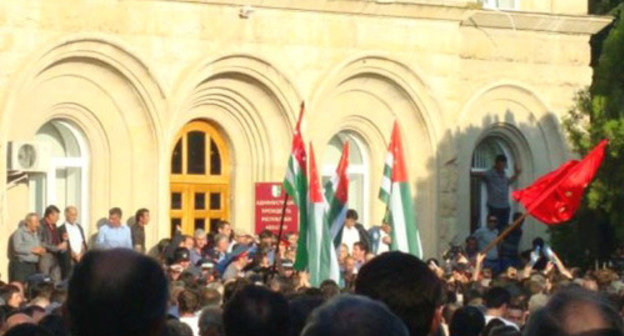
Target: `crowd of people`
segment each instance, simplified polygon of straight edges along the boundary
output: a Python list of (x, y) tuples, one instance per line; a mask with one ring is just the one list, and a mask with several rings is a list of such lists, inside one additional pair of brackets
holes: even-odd
[(58, 225), (62, 213), (56, 206), (49, 206), (41, 219), (34, 213), (28, 214), (11, 237), (9, 282), (0, 284), (0, 335), (176, 335), (193, 336), (284, 335), (412, 335), (468, 336), (537, 335), (623, 335), (624, 281), (613, 269), (584, 270), (567, 268), (554, 251), (540, 238), (534, 240), (531, 250), (519, 251), (522, 226), (515, 230), (496, 248), (485, 254), (479, 252), (497, 236), (499, 222), (495, 216), (488, 217), (488, 225), (474, 232), (462, 246), (451, 246), (441, 259), (420, 260), (412, 255), (391, 251), (391, 228), (386, 224), (366, 230), (359, 222), (357, 211), (349, 210), (346, 216), (338, 256), (342, 275), (338, 281), (326, 280), (317, 287), (311, 286), (308, 273), (293, 269), (297, 246), (297, 233), (289, 232), (280, 239), (268, 230), (256, 235), (235, 232), (227, 221), (221, 221), (212, 233), (198, 228), (191, 237), (178, 230), (172, 238), (161, 241), (150, 253), (146, 252), (144, 227), (149, 224), (149, 210), (138, 209), (132, 225), (123, 224), (121, 209), (110, 209), (107, 222), (90, 243), (77, 221), (77, 208), (68, 206), (64, 211), (64, 222)]

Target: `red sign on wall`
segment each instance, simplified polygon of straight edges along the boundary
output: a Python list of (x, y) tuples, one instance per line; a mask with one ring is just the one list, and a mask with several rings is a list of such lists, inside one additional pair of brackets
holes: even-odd
[[(255, 233), (257, 234), (266, 229), (278, 235), (283, 208), (283, 204), (286, 193), (281, 182), (270, 182), (268, 183), (256, 183), (255, 192)], [(289, 197), (287, 204), (284, 220), (284, 224), (283, 233), (298, 232), (298, 210), (291, 197)]]

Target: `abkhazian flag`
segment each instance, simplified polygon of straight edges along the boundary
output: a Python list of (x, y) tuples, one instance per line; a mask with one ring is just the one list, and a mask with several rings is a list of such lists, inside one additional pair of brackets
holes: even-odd
[(391, 236), (392, 240), (391, 249), (409, 253), (421, 258), (423, 254), (421, 241), (416, 222), (406, 167), (404, 159), (399, 124), (395, 121), (389, 146), (384, 168), (384, 173), (380, 190), (379, 197), (386, 205), (386, 215), (384, 221), (392, 227)]
[(327, 204), (321, 192), (321, 187), (312, 144), (310, 144), (309, 152), (310, 158), (309, 167), (310, 171), (309, 173), (310, 179), (308, 199), (308, 237), (307, 241), (308, 259), (309, 260), (308, 267), (310, 274), (310, 281), (312, 286), (317, 287), (326, 279), (332, 279), (338, 283), (340, 279), (340, 274), (336, 251), (331, 239), (330, 228), (327, 213)]
[(346, 217), (346, 213), (348, 209), (348, 196), (349, 180), (347, 175), (349, 151), (349, 143), (345, 142), (340, 160), (338, 164), (337, 168), (330, 181), (325, 184), (325, 197), (329, 205), (328, 216), (331, 236), (334, 241), (335, 248), (338, 248), (342, 241), (342, 231)]
[(308, 263), (307, 249), (305, 247), (307, 240), (307, 188), (308, 190), (306, 152), (300, 129), (302, 119), (304, 112), (304, 104), (302, 101), (298, 119), (293, 137), (292, 148), (288, 163), (285, 179), (283, 185), (286, 191), (293, 199), (299, 211), (299, 235), (297, 244), (298, 246), (294, 268), (300, 271), (305, 269)]

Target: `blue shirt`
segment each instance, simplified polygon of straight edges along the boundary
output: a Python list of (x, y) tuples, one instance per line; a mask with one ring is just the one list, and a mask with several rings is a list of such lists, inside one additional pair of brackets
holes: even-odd
[(132, 241), (131, 236), (131, 231), (129, 227), (125, 225), (122, 225), (118, 227), (114, 227), (107, 223), (100, 228), (97, 238), (97, 247), (102, 249), (123, 248), (133, 249)]
[(506, 176), (505, 171), (501, 172), (493, 168), (487, 171), (483, 176), (486, 184), (487, 194), (487, 205), (499, 209), (510, 208), (509, 195), (509, 187), (511, 180)]

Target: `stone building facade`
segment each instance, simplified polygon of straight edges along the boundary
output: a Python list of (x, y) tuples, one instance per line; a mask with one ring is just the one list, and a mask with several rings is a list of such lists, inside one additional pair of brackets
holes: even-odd
[[(40, 211), (47, 203), (78, 206), (82, 221), (92, 235), (110, 207), (120, 206), (128, 218), (140, 206), (151, 209), (152, 222), (146, 234), (149, 246), (168, 235), (188, 204), (199, 204), (216, 211), (194, 212), (199, 222), (183, 223), (188, 231), (217, 217), (229, 219), (237, 230), (254, 231), (254, 183), (282, 180), (300, 100), (308, 104), (302, 131), (324, 161), (322, 170), (329, 175), (340, 144), (348, 139), (354, 148), (351, 197), (365, 225), (379, 224), (385, 210), (377, 198), (385, 153), (394, 119), (402, 126), (413, 195), (426, 255), (437, 255), (452, 241), (461, 242), (482, 219), (483, 193), (478, 181), (471, 180), (470, 170), (486, 169), (495, 153), (505, 153), (524, 168), (518, 188), (565, 161), (570, 155), (559, 122), (572, 104), (575, 93), (591, 83), (589, 38), (610, 23), (610, 18), (587, 16), (587, 0), (233, 0), (99, 0), (5, 0), (0, 3), (0, 248), (6, 248), (7, 239), (27, 211)], [(14, 149), (22, 143), (44, 144), (35, 148), (43, 165), (27, 173), (16, 166)], [(525, 242), (543, 231), (538, 223), (526, 223)], [(193, 162), (189, 155), (205, 161)]]

